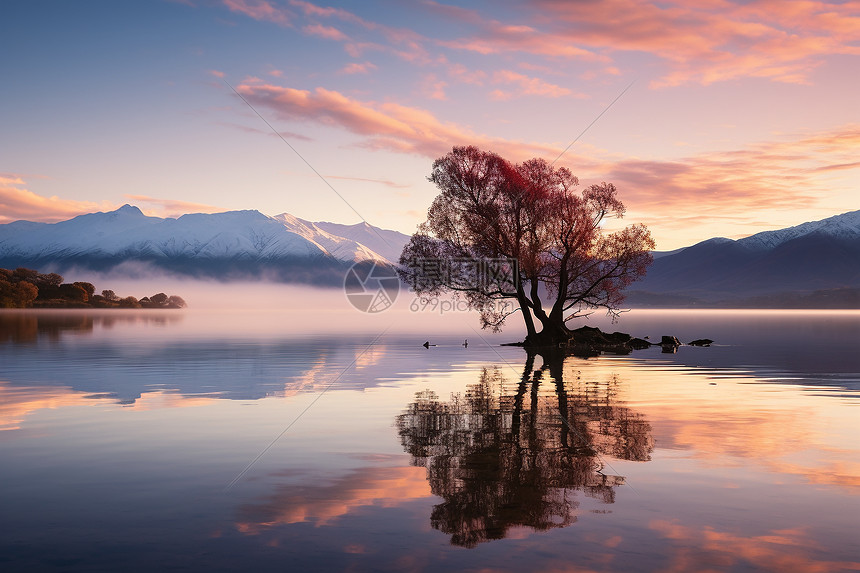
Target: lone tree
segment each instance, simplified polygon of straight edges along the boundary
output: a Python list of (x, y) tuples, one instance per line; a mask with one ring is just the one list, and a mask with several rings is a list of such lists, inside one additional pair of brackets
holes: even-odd
[(405, 247), (400, 258), (400, 274), (419, 295), (436, 296), (445, 292), (460, 295), (480, 314), (482, 327), (499, 331), (510, 314), (521, 311), (527, 330), (526, 346), (541, 346), (570, 341), (572, 334), (566, 322), (601, 307), (614, 317), (619, 313), (625, 287), (644, 276), (655, 244), (647, 228), (639, 223), (609, 234), (602, 232), (601, 223), (609, 216), (621, 217), (625, 209), (613, 184), (592, 185), (577, 194), (578, 179), (567, 169), (537, 158), (515, 165), (496, 154), (471, 147), (458, 147), (435, 161), (429, 178), (441, 191), (429, 209), (427, 218)]

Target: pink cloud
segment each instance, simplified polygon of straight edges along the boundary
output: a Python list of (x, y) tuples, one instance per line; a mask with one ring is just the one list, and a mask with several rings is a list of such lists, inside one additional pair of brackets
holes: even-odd
[(301, 9), (305, 15), (310, 16), (327, 18), (336, 17), (342, 20), (367, 25), (366, 21), (352, 13), (346, 10), (340, 8), (326, 7), (322, 7), (307, 1), (301, 0), (290, 0), (290, 5)]
[(26, 220), (38, 222), (55, 222), (65, 220), (83, 214), (101, 210), (113, 210), (117, 206), (105, 202), (101, 203), (63, 199), (56, 196), (48, 197), (43, 197), (24, 188), (25, 182), (22, 177), (12, 174), (0, 174), (0, 223), (7, 223), (18, 220)]
[(265, 0), (223, 0), (223, 4), (232, 11), (243, 14), (259, 21), (269, 21), (284, 26), (289, 26), (293, 15), (288, 11), (282, 8), (275, 6), (270, 2)]
[(203, 204), (179, 200), (157, 198), (141, 195), (125, 195), (126, 198), (137, 203), (149, 204), (151, 207), (141, 209), (150, 215), (175, 218), (188, 213), (215, 213), (227, 211), (229, 209)]
[[(421, 35), (409, 29), (392, 27), (368, 20), (342, 8), (322, 7), (305, 0), (290, 0), (290, 4), (299, 9), (307, 16), (317, 18), (334, 18), (357, 26), (373, 33), (374, 41), (370, 42), (353, 42), (344, 47), (352, 57), (360, 57), (362, 53), (368, 49), (382, 50), (387, 51), (404, 60), (410, 62), (424, 64), (431, 63), (434, 59), (422, 45), (425, 40)], [(382, 45), (378, 41), (379, 37), (386, 40), (391, 46)]]
[(422, 86), (422, 90), (425, 96), (431, 99), (440, 100), (444, 101), (448, 99), (445, 90), (448, 84), (448, 83), (437, 78), (436, 74), (430, 74), (423, 79)]
[(514, 84), (520, 87), (519, 95), (533, 95), (554, 98), (570, 95), (577, 97), (586, 97), (582, 94), (576, 94), (567, 88), (546, 82), (538, 78), (529, 76), (508, 70), (499, 70), (494, 73), (493, 80), (495, 83)]
[(208, 73), (213, 76), (222, 79), (225, 77), (225, 73), (217, 70), (210, 70)]
[(313, 139), (305, 135), (289, 131), (279, 130), (277, 134), (268, 129), (260, 129), (232, 122), (218, 121), (215, 124), (249, 133), (258, 134), (273, 137), (281, 137), (303, 141), (313, 141)]
[[(673, 0), (658, 3), (635, 0), (596, 0), (585, 5), (561, 0), (531, 0), (532, 12), (540, 15), (539, 25), (510, 24), (472, 14), (468, 21), (476, 27), (475, 34), (439, 43), (451, 48), (489, 54), (524, 52), (556, 58), (569, 58), (609, 62), (618, 52), (633, 52), (654, 55), (666, 63), (668, 71), (654, 83), (654, 87), (696, 83), (706, 84), (744, 77), (759, 77), (781, 82), (800, 83), (807, 82), (811, 71), (827, 56), (834, 54), (860, 54), (860, 14), (853, 3), (811, 1), (786, 3), (769, 0), (746, 2), (719, 1), (690, 3)], [(605, 71), (613, 74), (611, 64)]]
[(373, 70), (377, 69), (377, 66), (370, 62), (356, 63), (354, 62), (347, 65), (339, 71), (344, 74), (364, 74), (368, 73)]
[[(760, 213), (810, 209), (834, 191), (831, 179), (859, 168), (855, 152), (860, 144), (860, 126), (847, 125), (827, 132), (803, 134), (761, 142), (738, 150), (704, 153), (667, 160), (616, 157), (600, 150), (580, 146), (565, 155), (561, 163), (571, 167), (585, 184), (610, 181), (617, 185), (626, 204), (642, 221), (658, 223), (663, 229), (688, 229), (693, 221), (716, 221), (722, 216), (741, 225), (752, 216), (761, 217)], [(322, 87), (309, 91), (271, 85), (244, 84), (236, 88), (254, 105), (266, 109), (282, 120), (310, 122), (341, 128), (360, 137), (358, 146), (366, 149), (419, 155), (432, 159), (442, 156), (455, 145), (473, 145), (496, 152), (509, 159), (519, 161), (533, 157), (555, 159), (563, 145), (512, 140), (476, 132), (469, 127), (441, 120), (428, 111), (391, 102), (361, 101)], [(499, 90), (495, 97), (506, 98), (506, 92)]]
[[(653, 56), (665, 67), (651, 87), (666, 87), (693, 83), (705, 85), (742, 78), (758, 78), (787, 83), (809, 83), (812, 72), (831, 54), (860, 55), (860, 15), (854, 2), (830, 0), (807, 0), (787, 3), (776, 0), (702, 0), (696, 1), (593, 0), (585, 4), (563, 0), (529, 0), (515, 22), (494, 19), (495, 14), (428, 1), (421, 4), (425, 9), (447, 19), (454, 19), (473, 28), (472, 32), (453, 39), (429, 38), (410, 29), (390, 27), (364, 18), (346, 9), (321, 6), (305, 0), (288, 0), (290, 6), (312, 22), (303, 27), (306, 33), (346, 43), (343, 48), (356, 59), (371, 50), (387, 52), (408, 62), (423, 65), (448, 65), (446, 56), (428, 51), (433, 46), (488, 55), (501, 54), (533, 54), (545, 58), (548, 71), (558, 67), (558, 62), (571, 59), (601, 64), (602, 74), (619, 75), (618, 56), (625, 53)], [(234, 12), (286, 26), (297, 16), (268, 0), (222, 0)], [(455, 80), (476, 83), (483, 81), (478, 75), (468, 76), (452, 65), (449, 74)], [(317, 22), (334, 19), (352, 26), (348, 32)], [(510, 90), (502, 91), (508, 97), (514, 97)], [(597, 77), (594, 69), (586, 77)], [(519, 67), (529, 70), (527, 62)]]
[(425, 476), (426, 470), (421, 467), (398, 467), (358, 468), (330, 484), (316, 483), (296, 486), (279, 485), (271, 496), (261, 502), (245, 504), (238, 509), (237, 531), (247, 535), (258, 535), (285, 524), (312, 523), (318, 526), (329, 525), (365, 507), (397, 507), (411, 500), (426, 498), (432, 495)]
[(516, 160), (537, 156), (548, 157), (557, 155), (559, 149), (543, 144), (513, 141), (476, 133), (468, 128), (449, 122), (443, 122), (427, 111), (390, 102), (383, 103), (358, 101), (335, 91), (319, 88), (313, 91), (301, 90), (271, 85), (243, 84), (236, 89), (253, 104), (270, 110), (280, 118), (291, 121), (310, 121), (326, 125), (340, 127), (363, 138), (360, 145), (365, 148), (417, 154), (432, 158), (445, 154), (455, 145), (474, 145), (491, 150)]
[(326, 175), (326, 179), (335, 179), (380, 184), (388, 187), (397, 189), (404, 188), (409, 188), (411, 185), (402, 184), (386, 179), (378, 179), (344, 176), (330, 175)]
[(843, 561), (831, 560), (804, 527), (767, 531), (751, 536), (749, 532), (725, 531), (710, 526), (686, 525), (677, 520), (660, 520), (654, 519), (647, 526), (669, 541), (665, 544), (672, 549), (664, 570), (673, 572), (701, 569), (701, 563), (720, 564), (710, 570), (727, 567), (778, 572), (807, 573), (818, 573), (826, 571), (860, 571), (860, 561)]
[(461, 64), (450, 64), (447, 71), (449, 77), (461, 83), (477, 85), (482, 86), (487, 77), (487, 73), (482, 70), (471, 70)]
[(349, 37), (338, 29), (330, 26), (326, 26), (318, 24), (304, 26), (302, 29), (304, 33), (330, 40), (344, 42), (349, 41)]

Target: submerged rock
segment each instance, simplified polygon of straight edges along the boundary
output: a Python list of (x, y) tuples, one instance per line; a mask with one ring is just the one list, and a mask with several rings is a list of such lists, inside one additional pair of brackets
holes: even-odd
[(667, 336), (663, 335), (661, 339), (660, 346), (666, 347), (671, 346), (677, 347), (682, 344), (677, 337), (673, 336)]
[(698, 339), (687, 343), (691, 346), (696, 346), (709, 347), (714, 341), (710, 339)]
[[(664, 353), (675, 353), (682, 344), (676, 336), (662, 336), (660, 343), (653, 343), (645, 338), (634, 338), (629, 334), (621, 332), (606, 333), (595, 327), (583, 326), (574, 330), (569, 331), (569, 339), (562, 341), (548, 341), (542, 344), (531, 340), (520, 342), (503, 344), (503, 346), (520, 346), (538, 352), (553, 349), (580, 357), (594, 357), (603, 354), (628, 354), (635, 350), (644, 349), (659, 345)], [(699, 339), (690, 344), (707, 346), (714, 341), (708, 339)], [(542, 340), (539, 335), (537, 339)]]
[(647, 340), (640, 338), (633, 338), (627, 343), (631, 348), (636, 350), (648, 348), (653, 344)]

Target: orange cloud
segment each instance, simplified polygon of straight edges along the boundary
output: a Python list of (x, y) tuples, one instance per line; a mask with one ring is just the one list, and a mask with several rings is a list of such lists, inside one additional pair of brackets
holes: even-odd
[(269, 21), (284, 26), (289, 26), (292, 18), (292, 14), (283, 8), (277, 7), (265, 0), (223, 0), (223, 4), (232, 11), (243, 14), (256, 20), (265, 21)]
[[(47, 198), (34, 193), (23, 187), (26, 183), (21, 177), (13, 174), (0, 174), (0, 224), (21, 220), (50, 223), (67, 220), (79, 215), (100, 211), (113, 211), (120, 205), (106, 201), (98, 202), (67, 200), (54, 196)], [(155, 198), (142, 195), (125, 195), (126, 198), (136, 202), (152, 204), (151, 208), (145, 210), (147, 214), (165, 217), (176, 217), (186, 213), (194, 212), (213, 213), (227, 211), (225, 208), (180, 200)]]
[(99, 404), (98, 400), (90, 399), (86, 393), (74, 391), (66, 387), (47, 387), (43, 388), (17, 387), (0, 382), (0, 431), (20, 429), (22, 423), (27, 416), (36, 411), (44, 409), (55, 409), (70, 406), (92, 405)]
[(662, 219), (659, 225), (684, 226), (682, 219), (685, 215), (736, 215), (740, 211), (808, 208), (815, 205), (821, 196), (832, 189), (832, 183), (818, 178), (819, 174), (860, 168), (855, 152), (860, 144), (860, 125), (848, 125), (826, 132), (797, 136), (779, 141), (761, 142), (740, 150), (706, 153), (678, 159), (674, 161), (625, 159), (602, 165), (599, 169), (600, 176), (616, 183), (631, 207), (654, 213), (672, 211), (671, 216)]
[(207, 405), (217, 398), (197, 397), (187, 397), (180, 394), (160, 391), (143, 394), (131, 404), (120, 404), (117, 398), (74, 390), (68, 387), (19, 387), (0, 381), (0, 432), (20, 429), (27, 417), (39, 410), (86, 406), (107, 406), (129, 410), (152, 410)]
[(118, 206), (105, 202), (99, 203), (87, 201), (79, 201), (64, 199), (54, 196), (47, 198), (34, 193), (23, 187), (26, 183), (21, 177), (14, 174), (0, 174), (0, 223), (7, 223), (19, 220), (26, 220), (38, 222), (55, 222), (65, 220), (83, 214), (101, 210), (113, 210)]

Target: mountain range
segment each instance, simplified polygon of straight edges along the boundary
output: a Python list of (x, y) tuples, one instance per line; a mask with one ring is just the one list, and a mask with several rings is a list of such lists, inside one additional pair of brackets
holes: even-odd
[[(67, 272), (72, 269), (107, 271), (120, 267), (117, 272), (142, 275), (160, 271), (195, 277), (227, 280), (267, 278), (274, 281), (336, 286), (343, 284), (346, 269), (355, 263), (395, 265), (410, 236), (364, 223), (352, 225), (307, 221), (285, 213), (271, 217), (254, 210), (206, 214), (188, 214), (175, 219), (145, 216), (137, 207), (125, 205), (113, 212), (87, 214), (53, 224), (21, 221), (0, 225), (0, 268), (30, 267), (45, 272)], [(779, 230), (762, 232), (737, 240), (714, 238), (670, 252), (657, 252), (645, 278), (628, 288), (626, 304), (633, 307), (860, 307), (860, 210)]]
[(271, 217), (254, 210), (236, 211), (212, 214), (187, 214), (175, 219), (146, 216), (137, 207), (126, 205), (114, 211), (87, 214), (53, 224), (21, 221), (0, 225), (0, 267), (11, 268), (22, 266), (47, 271), (65, 272), (75, 268), (106, 272), (123, 264), (125, 272), (135, 272), (135, 263), (143, 263), (138, 272), (147, 273), (160, 270), (178, 274), (226, 280), (263, 277), (278, 281), (326, 285), (342, 284), (346, 268), (358, 262), (394, 265), (409, 237), (399, 232), (381, 229), (365, 223), (350, 225), (309, 222), (286, 213)]
[(860, 211), (855, 211), (783, 229), (758, 233), (738, 240), (714, 238), (668, 253), (655, 253), (655, 259), (644, 279), (633, 284), (628, 292), (627, 303), (633, 306), (719, 306), (766, 307), (856, 307), (860, 301)]

